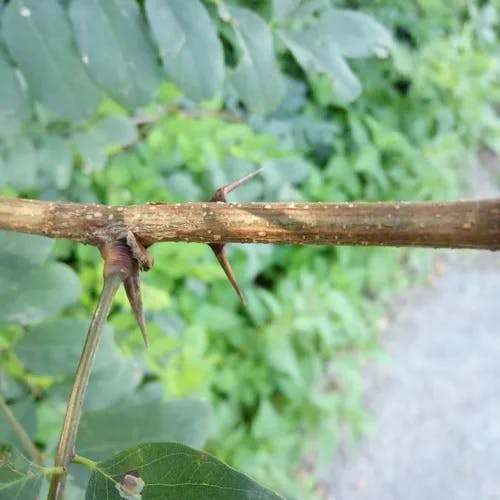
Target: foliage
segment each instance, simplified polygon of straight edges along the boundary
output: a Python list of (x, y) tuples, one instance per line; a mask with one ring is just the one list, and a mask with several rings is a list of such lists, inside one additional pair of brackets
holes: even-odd
[[(400, 4), (383, 0), (373, 2), (276, 0), (272, 2), (151, 0), (111, 2), (11, 0), (1, 11), (4, 46), (0, 50), (0, 190), (3, 194), (113, 203), (207, 200), (216, 188), (261, 164), (265, 174), (233, 195), (240, 200), (322, 200), (443, 199), (457, 196), (463, 184), (462, 166), (481, 144), (500, 151), (498, 120), (492, 107), (500, 98), (494, 3), (417, 1)], [(304, 454), (328, 458), (343, 424), (359, 435), (371, 425), (362, 407), (362, 366), (367, 358), (380, 355), (377, 338), (393, 293), (425, 268), (425, 254), (398, 249), (280, 247), (247, 245), (230, 249), (232, 262), (249, 304), (243, 309), (206, 246), (180, 243), (154, 246), (155, 269), (144, 277), (143, 291), (152, 348), (145, 353), (124, 296), (119, 295), (91, 380), (79, 439), (80, 453), (92, 460), (102, 460), (132, 445), (163, 440), (207, 448), (222, 459), (291, 497), (301, 495), (291, 478)], [(94, 248), (3, 232), (0, 236), (0, 390), (35, 441), (51, 452), (57, 440), (65, 402), (85, 328), (101, 285), (100, 259)], [(87, 477), (76, 470), (73, 488), (78, 499)], [(210, 424), (207, 405), (192, 398), (207, 399), (214, 415)], [(12, 434), (4, 435), (1, 425), (0, 439), (17, 444)], [(365, 58), (389, 55), (384, 61)]]

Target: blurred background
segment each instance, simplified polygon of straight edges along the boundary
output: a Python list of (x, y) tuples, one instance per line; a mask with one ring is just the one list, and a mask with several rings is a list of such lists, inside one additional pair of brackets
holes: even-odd
[[(307, 0), (174, 2), (128, 0), (115, 7), (113, 2), (11, 0), (0, 2), (0, 196), (113, 204), (141, 204), (149, 201), (178, 202), (208, 200), (218, 187), (262, 165), (265, 172), (229, 196), (232, 201), (451, 200), (463, 196), (480, 152), (500, 153), (500, 100), (499, 1), (462, 0), (364, 1)], [(436, 272), (435, 251), (398, 248), (311, 247), (268, 245), (230, 245), (229, 256), (249, 305), (242, 306), (207, 245), (166, 242), (152, 247), (155, 268), (143, 276), (142, 291), (151, 345), (146, 351), (123, 292), (116, 300), (88, 394), (78, 447), (81, 454), (99, 459), (139, 441), (175, 440), (204, 449), (290, 498), (338, 498), (342, 484), (374, 487), (363, 471), (353, 479), (341, 474), (356, 468), (350, 459), (330, 464), (339, 444), (380, 429), (365, 399), (367, 378), (388, 353), (381, 336), (392, 327), (396, 296), (408, 288), (425, 284)], [(0, 390), (38, 445), (50, 455), (57, 442), (67, 396), (83, 338), (101, 287), (102, 264), (96, 248), (2, 232), (0, 243)], [(0, 416), (0, 441), (15, 442), (15, 438)], [(78, 499), (85, 480), (75, 470), (74, 493)], [(387, 399), (404, 414), (406, 407), (395, 393)], [(497, 167), (489, 170), (488, 186), (500, 180)], [(421, 316), (432, 330), (434, 311)], [(413, 328), (411, 324), (404, 335), (410, 350)]]

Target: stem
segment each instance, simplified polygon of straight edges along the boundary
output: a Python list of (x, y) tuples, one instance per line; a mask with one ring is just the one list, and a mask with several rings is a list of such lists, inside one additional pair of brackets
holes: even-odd
[(48, 500), (62, 500), (68, 467), (74, 457), (75, 443), (83, 405), (84, 399), (88, 384), (94, 359), (96, 354), (103, 326), (109, 313), (112, 301), (124, 277), (122, 273), (116, 271), (105, 278), (103, 288), (98, 305), (91, 321), (80, 359), (67, 407), (56, 455), (55, 466), (63, 467), (64, 473), (53, 475), (49, 489)]
[(98, 464), (97, 462), (85, 457), (76, 454), (73, 460), (73, 463), (78, 464), (93, 470), (97, 468)]
[(33, 462), (39, 465), (43, 465), (43, 460), (42, 455), (33, 442), (27, 433), (24, 428), (2, 396), (0, 394), (0, 408), (5, 414), (7, 419), (11, 425), (15, 433), (18, 437), (26, 450), (29, 454)]
[(177, 241), (221, 244), (230, 242), (249, 243), (279, 243), (329, 245), (414, 246), (428, 247), (500, 249), (500, 198), (469, 201), (445, 202), (281, 203), (152, 203), (126, 207), (0, 198), (0, 229), (4, 229), (77, 241), (97, 245), (122, 238), (130, 230), (145, 247), (160, 241)]

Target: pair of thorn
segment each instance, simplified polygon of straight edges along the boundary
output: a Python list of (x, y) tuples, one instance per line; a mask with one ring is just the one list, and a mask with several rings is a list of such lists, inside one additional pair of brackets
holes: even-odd
[[(126, 244), (130, 250), (133, 262), (132, 268), (125, 278), (123, 282), (129, 302), (144, 340), (147, 348), (149, 344), (143, 310), (140, 286), (139, 271), (148, 271), (153, 266), (153, 261), (146, 248), (137, 240), (132, 232), (128, 231), (125, 240)], [(243, 304), (247, 304), (244, 296), (238, 284), (228, 259), (227, 256), (225, 243), (211, 243), (210, 246), (227, 277)], [(209, 202), (222, 203), (227, 203), (226, 195), (263, 171), (263, 167), (252, 172), (232, 182), (225, 185), (217, 190)]]

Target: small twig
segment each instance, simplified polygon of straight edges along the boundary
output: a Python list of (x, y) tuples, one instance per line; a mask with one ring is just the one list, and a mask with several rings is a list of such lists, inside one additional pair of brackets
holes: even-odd
[(112, 273), (105, 280), (100, 299), (90, 325), (69, 399), (61, 433), (56, 458), (55, 465), (63, 468), (64, 472), (60, 474), (53, 474), (48, 495), (48, 500), (62, 500), (63, 496), (67, 469), (75, 454), (74, 448), (85, 395), (87, 389), (93, 363), (98, 347), (103, 326), (110, 311), (112, 300), (124, 278), (125, 274), (117, 273)]
[(33, 462), (34, 462), (38, 465), (43, 465), (43, 459), (42, 455), (29, 436), (20, 422), (12, 411), (10, 407), (6, 402), (0, 393), (0, 408), (4, 413), (12, 428), (26, 450), (29, 454)]

